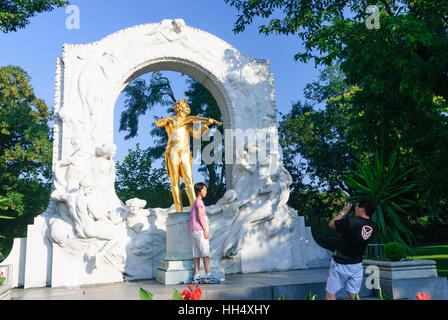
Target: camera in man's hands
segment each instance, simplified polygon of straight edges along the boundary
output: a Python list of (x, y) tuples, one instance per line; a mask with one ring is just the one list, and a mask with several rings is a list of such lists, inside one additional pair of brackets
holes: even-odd
[(351, 205), (350, 212), (349, 213), (355, 212), (355, 209), (357, 205), (357, 203), (351, 203), (352, 207)]

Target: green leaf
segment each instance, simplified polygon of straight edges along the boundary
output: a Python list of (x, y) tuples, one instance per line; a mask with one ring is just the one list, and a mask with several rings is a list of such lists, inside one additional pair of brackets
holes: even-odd
[(378, 220), (380, 224), (379, 226), (381, 230), (384, 230), (386, 225), (385, 222), (383, 212), (381, 205), (377, 205), (377, 210)]
[(394, 300), (392, 298), (384, 294), (383, 295), (383, 300)]
[(308, 292), (308, 293), (305, 298), (305, 300), (316, 300), (316, 295), (312, 295), (311, 292)]
[(17, 219), (14, 217), (12, 217), (0, 215), (0, 218), (3, 219), (10, 219), (8, 220)]
[(378, 287), (378, 300), (384, 300), (384, 296), (383, 296), (381, 287)]
[(153, 300), (153, 298), (151, 294), (146, 290), (142, 288), (140, 288), (139, 291), (139, 296), (140, 300)]
[(176, 288), (173, 288), (173, 300), (183, 300), (182, 296), (180, 294)]

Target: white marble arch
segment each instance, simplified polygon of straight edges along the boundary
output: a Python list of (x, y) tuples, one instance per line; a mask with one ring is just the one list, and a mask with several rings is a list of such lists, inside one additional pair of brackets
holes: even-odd
[[(131, 81), (144, 73), (161, 70), (178, 71), (193, 77), (204, 85), (217, 101), (223, 116), (224, 129), (268, 131), (271, 138), (270, 144), (249, 140), (244, 145), (233, 145), (233, 141), (226, 139), (226, 155), (232, 154), (232, 164), (226, 164), (227, 192), (216, 204), (207, 208), (210, 220), (211, 256), (229, 273), (238, 272), (242, 273), (322, 267), (328, 265), (332, 253), (316, 245), (309, 228), (296, 211), (287, 206), (291, 177), (281, 164), (278, 143), (273, 77), (268, 61), (247, 57), (224, 41), (206, 32), (186, 25), (182, 18), (131, 27), (112, 34), (96, 42), (85, 44), (63, 44), (63, 57), (56, 62), (54, 145), (53, 154), (53, 190), (48, 208), (28, 228), (27, 239), (16, 239), (12, 252), (5, 262), (14, 265), (14, 285), (27, 287), (56, 286), (73, 286), (137, 279), (154, 278), (159, 264), (165, 253), (166, 231), (166, 218), (172, 208), (143, 208), (138, 200), (130, 201), (128, 207), (117, 198), (113, 184), (115, 177), (113, 130), (114, 105), (123, 88)], [(248, 162), (250, 156), (261, 152), (267, 155), (267, 161)], [(135, 227), (135, 220), (147, 219), (144, 228)], [(228, 145), (236, 149), (227, 149)]]
[[(54, 160), (60, 159), (72, 153), (74, 149), (69, 141), (75, 136), (83, 141), (93, 145), (101, 145), (105, 143), (113, 143), (113, 109), (118, 96), (129, 82), (147, 72), (162, 70), (170, 70), (187, 74), (203, 84), (209, 90), (216, 100), (223, 116), (224, 129), (235, 129), (262, 128), (262, 117), (269, 117), (275, 124), (276, 114), (273, 78), (268, 61), (247, 57), (219, 38), (201, 30), (187, 26), (181, 18), (176, 20), (164, 20), (159, 23), (139, 25), (119, 31), (96, 42), (83, 45), (63, 44), (63, 59), (58, 59), (57, 66), (55, 111), (60, 116), (55, 123), (55, 149)], [(226, 168), (226, 173), (231, 176), (231, 165)]]

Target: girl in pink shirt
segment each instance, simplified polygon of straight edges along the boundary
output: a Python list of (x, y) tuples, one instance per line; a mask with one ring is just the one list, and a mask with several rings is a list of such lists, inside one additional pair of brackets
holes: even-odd
[[(195, 184), (194, 188), (195, 190), (196, 198), (190, 212), (190, 230), (192, 238), (194, 265), (194, 272), (193, 283), (220, 283), (220, 281), (212, 276), (210, 271), (209, 252), (209, 243), (208, 222), (203, 201), (202, 200), (207, 195), (207, 187), (204, 183), (200, 182)], [(204, 268), (206, 272), (205, 278), (201, 278), (199, 274), (200, 258), (203, 259)]]

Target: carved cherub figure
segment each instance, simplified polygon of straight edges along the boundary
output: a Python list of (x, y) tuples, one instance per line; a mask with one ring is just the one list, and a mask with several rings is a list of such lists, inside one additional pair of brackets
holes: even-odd
[(126, 201), (126, 206), (129, 210), (129, 214), (126, 220), (127, 224), (127, 227), (133, 230), (138, 233), (142, 232), (149, 229), (150, 225), (148, 219), (150, 215), (150, 211), (147, 209), (143, 209), (146, 205), (146, 201), (136, 198), (134, 198)]

